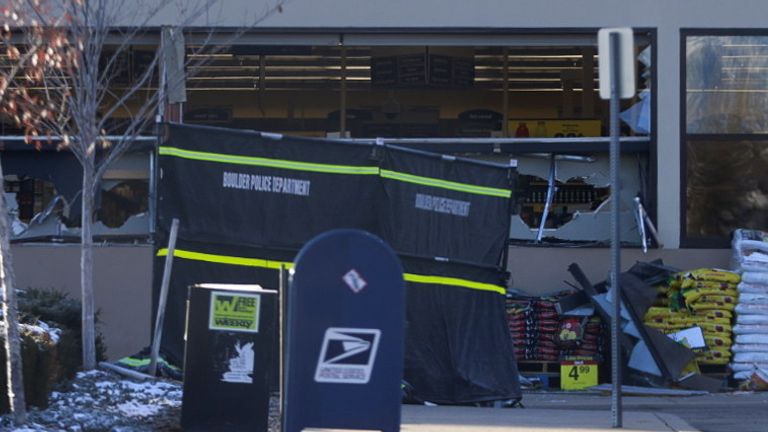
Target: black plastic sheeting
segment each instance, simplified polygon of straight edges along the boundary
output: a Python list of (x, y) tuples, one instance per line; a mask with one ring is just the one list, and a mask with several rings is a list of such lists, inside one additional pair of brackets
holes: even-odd
[(503, 189), (509, 187), (509, 171), (502, 169), (491, 169), (484, 165), (462, 160), (447, 161), (434, 154), (415, 153), (410, 151), (391, 150), (386, 152), (381, 168), (384, 198), (378, 201), (377, 212), (380, 216), (379, 236), (387, 240), (391, 247), (398, 252), (430, 257), (437, 256), (489, 266), (497, 266), (500, 262), (502, 252), (506, 246), (509, 230), (509, 199), (445, 188), (431, 188), (413, 181), (400, 181), (400, 174), (440, 179), (445, 179), (464, 184), (484, 184)]
[[(517, 366), (511, 337), (506, 321), (497, 317), (506, 317), (505, 297), (495, 292), (465, 289), (435, 284), (408, 283), (406, 287), (406, 333), (404, 377), (414, 387), (416, 398), (442, 404), (463, 403), (507, 399), (520, 397)], [(476, 267), (435, 263), (419, 259), (402, 259), (406, 274), (422, 274), (428, 271), (447, 277), (462, 277), (491, 284), (502, 283), (497, 272)]]
[(279, 263), (290, 263), (302, 245), (316, 235), (333, 228), (360, 228), (378, 235), (398, 252), (405, 268), (407, 287), (405, 379), (412, 385), (415, 397), (440, 403), (461, 403), (520, 398), (520, 389), (512, 342), (506, 326), (503, 289), (507, 280), (503, 259), (509, 227), (509, 197), (498, 191), (510, 190), (510, 168), (388, 146), (280, 136), (199, 126), (167, 125), (160, 155), (158, 255), (155, 260), (155, 303), (158, 295), (171, 220), (179, 217), (180, 225), (161, 348), (175, 361), (183, 358), (184, 319), (188, 285), (199, 283), (255, 283), (270, 289), (278, 289)]

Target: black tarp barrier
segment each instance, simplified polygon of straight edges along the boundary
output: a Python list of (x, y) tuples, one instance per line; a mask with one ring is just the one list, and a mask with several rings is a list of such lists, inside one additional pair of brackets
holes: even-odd
[(307, 240), (325, 231), (339, 227), (375, 231), (375, 204), (379, 196), (378, 161), (372, 159), (375, 146), (269, 135), (258, 133), (176, 125), (169, 125), (168, 138), (160, 147), (160, 163), (162, 174), (159, 203), (159, 224), (167, 230), (174, 217), (181, 219), (179, 237), (222, 244), (235, 244), (299, 250)]
[(512, 339), (506, 322), (505, 297), (495, 290), (503, 289), (505, 282), (503, 277), (497, 270), (453, 263), (442, 263), (419, 259), (401, 258), (408, 283), (406, 293), (406, 336), (404, 377), (413, 387), (414, 396), (421, 400), (448, 404), (519, 398), (521, 396)]
[[(370, 231), (392, 245), (406, 266), (408, 331), (406, 347), (406, 378), (413, 385), (416, 397), (446, 403), (460, 403), (520, 397), (515, 359), (504, 312), (506, 273), (498, 267), (509, 229), (509, 168), (494, 165), (468, 162), (394, 147), (297, 138), (197, 126), (168, 125), (160, 150), (159, 217), (155, 266), (155, 299), (159, 289), (171, 220), (179, 217), (180, 227), (166, 315), (162, 348), (172, 357), (183, 358), (184, 316), (187, 286), (198, 283), (249, 283), (277, 289), (279, 263), (290, 265), (300, 247), (318, 233), (334, 228), (358, 228)], [(470, 202), (470, 216), (456, 218), (454, 203), (432, 202), (429, 209), (416, 208), (417, 194)], [(290, 185), (287, 193), (269, 189), (263, 182), (266, 176), (283, 178), (310, 183)], [(236, 174), (225, 187), (224, 172)]]
[(393, 148), (386, 151), (381, 168), (385, 197), (379, 206), (381, 237), (386, 239), (394, 250), (403, 253), (427, 257), (443, 257), (455, 260), (493, 266), (498, 266), (508, 237), (510, 185), (509, 169), (488, 166), (451, 157)]
[[(279, 286), (279, 269), (281, 263), (291, 263), (295, 253), (230, 245), (224, 245), (189, 241), (178, 238), (174, 257), (172, 277), (170, 281), (163, 331), (162, 347), (172, 363), (181, 365), (184, 357), (184, 334), (187, 292), (189, 286), (205, 282), (242, 284), (258, 284), (267, 289), (277, 290)], [(153, 311), (157, 311), (157, 302), (167, 249), (161, 248), (156, 251), (154, 268)], [(167, 244), (167, 240), (161, 240), (161, 244)]]

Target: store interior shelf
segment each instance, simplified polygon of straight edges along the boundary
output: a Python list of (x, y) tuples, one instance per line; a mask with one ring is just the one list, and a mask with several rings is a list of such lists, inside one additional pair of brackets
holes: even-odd
[[(572, 154), (587, 154), (608, 152), (610, 145), (610, 137), (580, 137), (576, 138), (381, 138), (379, 142), (441, 153), (501, 153), (520, 154), (543, 153)], [(641, 153), (650, 151), (650, 137), (621, 137), (621, 151), (625, 153)], [(350, 139), (350, 141), (365, 142), (376, 142), (376, 139)]]

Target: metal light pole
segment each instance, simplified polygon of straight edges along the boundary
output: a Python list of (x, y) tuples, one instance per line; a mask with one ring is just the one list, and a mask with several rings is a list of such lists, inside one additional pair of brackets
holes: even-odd
[(600, 98), (610, 100), (610, 143), (611, 221), (610, 283), (613, 307), (611, 328), (612, 338), (611, 342), (612, 360), (612, 400), (611, 409), (614, 428), (622, 428), (622, 363), (621, 342), (622, 337), (621, 322), (621, 289), (619, 278), (621, 269), (620, 254), (620, 197), (621, 189), (619, 172), (621, 153), (620, 149), (619, 122), (620, 98), (633, 98), (635, 91), (633, 31), (629, 28), (612, 28), (598, 31), (598, 43), (600, 63)]
[(621, 386), (622, 381), (620, 340), (621, 336), (621, 300), (619, 280), (620, 264), (620, 181), (619, 177), (620, 163), (619, 118), (620, 88), (620, 65), (619, 58), (620, 52), (619, 33), (610, 33), (609, 43), (611, 55), (610, 62), (611, 89), (610, 106), (610, 162), (611, 200), (611, 263), (610, 284), (612, 291), (613, 312), (611, 345), (612, 353), (612, 424), (614, 428), (622, 428), (622, 409)]

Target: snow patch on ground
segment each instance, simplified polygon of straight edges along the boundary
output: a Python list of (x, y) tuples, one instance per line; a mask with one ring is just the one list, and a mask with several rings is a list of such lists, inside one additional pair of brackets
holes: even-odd
[[(13, 428), (10, 416), (0, 416), (0, 432), (181, 432), (180, 424), (182, 396), (182, 384), (176, 381), (158, 380), (137, 381), (129, 379), (112, 372), (97, 370), (85, 373), (79, 373), (74, 380), (51, 394), (48, 408), (42, 410), (34, 409), (29, 412), (29, 422), (26, 426)], [(270, 400), (269, 427), (270, 432), (279, 432), (279, 402), (275, 393)]]
[(9, 416), (0, 417), (0, 431), (23, 432), (57, 432), (64, 431), (87, 432), (104, 431), (117, 432), (180, 431), (179, 423), (182, 393), (181, 383), (166, 381), (147, 381), (139, 382), (124, 378), (114, 373), (96, 370), (84, 373), (78, 373), (76, 379), (65, 388), (52, 393), (49, 402), (49, 407), (43, 410), (32, 410), (29, 414), (29, 422), (25, 427), (12, 428)]

